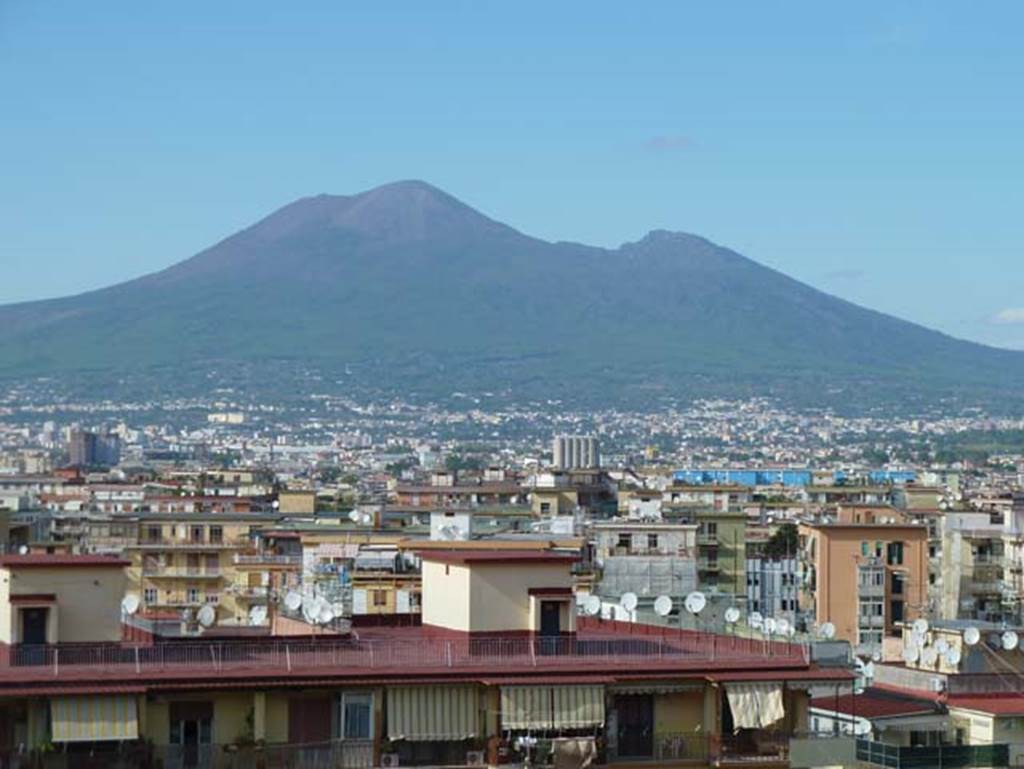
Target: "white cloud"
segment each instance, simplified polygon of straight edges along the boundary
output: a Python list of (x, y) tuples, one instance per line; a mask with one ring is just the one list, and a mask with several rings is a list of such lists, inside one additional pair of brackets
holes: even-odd
[(1024, 324), (1024, 307), (1018, 308), (1007, 308), (998, 312), (991, 318), (991, 322), (1000, 325), (1009, 325)]

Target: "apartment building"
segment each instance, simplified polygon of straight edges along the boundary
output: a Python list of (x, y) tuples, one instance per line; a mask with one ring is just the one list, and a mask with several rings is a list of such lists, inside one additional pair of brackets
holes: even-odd
[(662, 594), (678, 600), (697, 588), (697, 525), (663, 521), (613, 519), (592, 524), (591, 528), (594, 544), (594, 561), (598, 565), (599, 579), (596, 593), (616, 602), (626, 592), (635, 593), (646, 606)]
[(884, 637), (893, 635), (898, 624), (926, 615), (928, 607), (928, 533), (925, 524), (904, 524), (894, 517), (857, 521), (858, 513), (850, 512), (841, 519), (799, 524), (800, 556), (804, 578), (801, 610), (818, 623), (830, 622), (835, 625), (837, 637), (854, 644), (858, 652), (869, 654), (881, 650)]
[[(576, 616), (571, 569), (576, 557), (561, 551), (491, 543), (491, 548), (436, 548), (423, 551), (423, 614), (419, 626), (366, 628), (356, 636), (318, 636), (259, 639), (218, 635), (215, 640), (117, 642), (119, 591), (117, 560), (52, 562), (51, 571), (80, 568), (98, 597), (87, 617), (64, 611), (81, 589), (65, 579), (33, 583), (18, 563), (0, 590), (0, 618), (46, 593), (60, 612), (44, 647), (25, 644), (23, 634), (0, 637), (0, 756), (50, 765), (175, 768), (266, 766), (494, 766), (525, 761), (563, 766), (695, 766), (808, 767), (808, 707), (812, 688), (851, 685), (849, 672), (812, 663), (807, 647), (796, 643), (744, 639)], [(824, 739), (817, 748), (837, 759), (843, 744)], [(91, 580), (101, 568), (113, 576)]]

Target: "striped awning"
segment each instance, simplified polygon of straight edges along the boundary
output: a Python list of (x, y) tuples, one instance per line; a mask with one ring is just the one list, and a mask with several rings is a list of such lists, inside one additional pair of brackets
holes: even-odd
[(86, 696), (55, 697), (51, 699), (52, 742), (85, 742), (121, 740), (134, 740), (138, 738), (138, 724), (136, 698), (131, 695), (100, 695)]
[(564, 686), (506, 686), (501, 688), (501, 720), (503, 729), (527, 729), (540, 730), (589, 728), (595, 726), (603, 726), (605, 721), (604, 687), (600, 685), (568, 685)]
[(389, 738), (395, 740), (439, 741), (462, 740), (480, 735), (480, 711), (478, 691), (474, 686), (410, 686), (389, 688), (387, 692), (387, 718)]

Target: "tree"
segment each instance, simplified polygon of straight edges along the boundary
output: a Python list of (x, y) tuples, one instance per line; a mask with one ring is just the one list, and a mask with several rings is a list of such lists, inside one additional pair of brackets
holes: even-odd
[(771, 558), (779, 558), (789, 556), (795, 556), (799, 546), (798, 530), (796, 525), (792, 523), (782, 523), (769, 539), (764, 548), (764, 556)]

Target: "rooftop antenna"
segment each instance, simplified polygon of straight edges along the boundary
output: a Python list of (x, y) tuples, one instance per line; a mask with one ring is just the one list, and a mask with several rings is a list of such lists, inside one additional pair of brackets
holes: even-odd
[(1017, 648), (1019, 643), (1019, 636), (1015, 631), (1007, 630), (1001, 635), (1001, 643), (1003, 650), (1010, 651)]
[(122, 613), (126, 616), (134, 615), (138, 610), (140, 606), (140, 600), (138, 595), (134, 594), (126, 594), (121, 602), (121, 607)]
[(659, 595), (654, 602), (654, 610), (657, 615), (661, 617), (666, 617), (673, 611), (673, 601), (668, 595)]
[(836, 631), (835, 625), (830, 622), (825, 622), (820, 627), (818, 632), (821, 638), (825, 640), (831, 640), (835, 637)]
[(303, 604), (303, 600), (302, 595), (295, 591), (289, 591), (284, 598), (284, 603), (287, 609), (293, 612), (299, 611)]
[(902, 656), (904, 660), (907, 664), (911, 664), (917, 661), (919, 656), (919, 652), (917, 646), (908, 646), (903, 649)]
[(248, 624), (251, 626), (262, 626), (267, 618), (267, 608), (263, 606), (253, 606), (250, 610), (248, 616)]
[(763, 629), (764, 620), (763, 615), (759, 612), (755, 611), (748, 614), (748, 623), (750, 627), (759, 630)]
[(914, 621), (912, 627), (914, 633), (921, 636), (925, 635), (929, 629), (929, 624), (926, 618), (919, 618)]
[(955, 647), (950, 647), (944, 655), (945, 660), (950, 667), (957, 669), (962, 658), (960, 650)]
[(740, 610), (736, 607), (728, 607), (724, 613), (724, 620), (729, 625), (733, 625), (739, 621), (741, 614)]
[(600, 613), (602, 604), (600, 597), (595, 595), (590, 595), (586, 600), (584, 604), (584, 610), (588, 616), (595, 616)]
[(948, 641), (945, 638), (941, 638), (936, 641), (934, 645), (936, 650), (939, 655), (944, 655), (949, 651), (950, 645)]
[(213, 625), (216, 621), (216, 612), (212, 605), (205, 604), (197, 611), (196, 618), (198, 622), (203, 628), (207, 628)]
[(624, 610), (628, 612), (632, 615), (638, 607), (638, 596), (633, 592), (625, 592), (620, 598), (620, 604)]
[(29, 554), (30, 550), (29, 545), (21, 544), (18, 549), (18, 554), (23, 556)]
[(936, 664), (939, 655), (936, 649), (930, 645), (921, 649), (920, 656), (921, 665), (930, 668)]
[(963, 640), (966, 645), (970, 646), (974, 646), (980, 641), (981, 635), (979, 629), (976, 627), (972, 626), (965, 629), (963, 633)]

